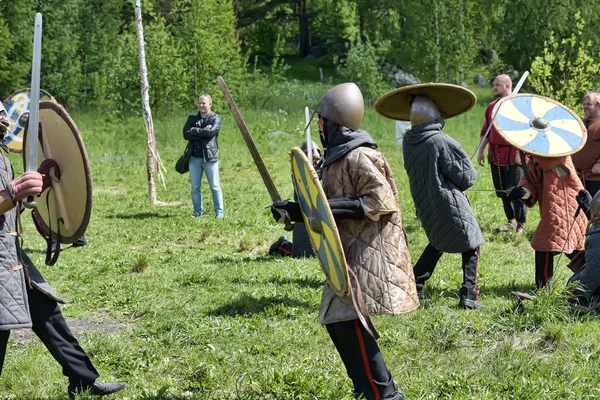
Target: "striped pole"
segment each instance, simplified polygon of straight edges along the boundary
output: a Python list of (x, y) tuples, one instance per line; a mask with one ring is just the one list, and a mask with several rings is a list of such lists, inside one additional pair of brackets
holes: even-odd
[(162, 171), (164, 166), (156, 149), (155, 133), (153, 124), (152, 115), (149, 103), (149, 91), (150, 87), (148, 82), (145, 52), (144, 35), (140, 0), (134, 0), (139, 60), (140, 64), (141, 90), (144, 122), (146, 131), (147, 159), (147, 165), (148, 183), (150, 203), (155, 205), (156, 199), (156, 189), (154, 180), (154, 176), (157, 168), (164, 187), (165, 181)]

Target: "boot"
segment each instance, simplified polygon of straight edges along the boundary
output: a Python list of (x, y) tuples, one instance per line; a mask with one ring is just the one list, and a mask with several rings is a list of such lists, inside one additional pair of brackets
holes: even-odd
[(76, 395), (86, 393), (92, 395), (101, 397), (120, 391), (126, 387), (126, 383), (104, 383), (97, 380), (91, 383), (79, 385), (69, 385), (68, 390), (69, 396), (69, 400), (74, 400)]
[(511, 231), (517, 228), (517, 220), (513, 218), (507, 224), (503, 225), (496, 229), (500, 232), (504, 232)]
[(459, 308), (466, 309), (480, 309), (485, 307), (478, 300), (478, 289), (471, 289), (463, 286), (460, 290), (460, 295)]

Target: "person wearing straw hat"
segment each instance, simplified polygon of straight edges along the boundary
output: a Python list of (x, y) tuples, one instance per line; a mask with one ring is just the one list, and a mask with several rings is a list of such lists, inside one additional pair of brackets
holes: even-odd
[(442, 132), (446, 119), (464, 113), (475, 105), (476, 97), (474, 93), (460, 86), (440, 83), (428, 83), (403, 87), (384, 94), (376, 103), (375, 108), (380, 115), (392, 119), (411, 122), (412, 128), (404, 135), (403, 142), (404, 165), (409, 178), (411, 194), (413, 198), (417, 215), (430, 242), (413, 268), (419, 295), (423, 299), (423, 288), (432, 275), (437, 264), (443, 253), (462, 253), (463, 282), (460, 291), (459, 308), (476, 309), (484, 307), (479, 301), (478, 274), (479, 248), (483, 242), (482, 234), (467, 197), (463, 192), (474, 185), (477, 173), (469, 158), (457, 141)]
[[(37, 171), (27, 171), (17, 178), (13, 177), (12, 165), (7, 157), (0, 152), (0, 288), (0, 370), (1, 376), (11, 329), (31, 328), (61, 366), (63, 375), (69, 378), (68, 394), (70, 399), (74, 399), (76, 395), (85, 393), (97, 396), (105, 396), (126, 388), (126, 383), (104, 383), (97, 380), (99, 375), (92, 362), (70, 330), (58, 304), (66, 302), (58, 297), (23, 250), (17, 228), (19, 224), (21, 201), (29, 196), (38, 195), (51, 186), (49, 169), (58, 167), (53, 159), (44, 160)], [(0, 142), (4, 137), (8, 128), (4, 106), (0, 101)]]
[[(516, 186), (523, 175), (522, 162), (519, 150), (511, 145), (499, 135), (496, 129), (492, 126), (487, 137), (480, 147), (478, 155), (478, 164), (484, 166), (484, 150), (489, 143), (488, 157), (493, 183), (496, 190), (496, 196), (502, 200), (504, 212), (509, 222), (501, 226), (496, 230), (503, 232), (515, 230), (518, 235), (525, 233), (526, 213), (527, 207), (520, 201), (509, 201), (506, 196), (506, 189)], [(503, 74), (496, 77), (494, 81), (493, 93), (496, 98), (488, 106), (485, 112), (485, 122), (481, 130), (482, 139), (492, 123), (492, 111), (499, 99), (512, 95), (512, 81), (508, 75)]]
[[(364, 113), (364, 100), (360, 90), (355, 83), (344, 83), (334, 87), (323, 96), (316, 108), (321, 141), (325, 150), (321, 170), (322, 186), (335, 219), (347, 265), (354, 275), (364, 303), (369, 314), (398, 314), (410, 312), (419, 306), (405, 233), (403, 228), (397, 189), (390, 166), (384, 156), (376, 150), (377, 144), (367, 132), (360, 129)], [(350, 296), (340, 297), (327, 282), (323, 291), (319, 316), (319, 322), (325, 326), (353, 383), (355, 397), (371, 400), (400, 400), (404, 398), (387, 366), (376, 340), (364, 326)], [(277, 221), (281, 220), (281, 212), (286, 212), (293, 221), (303, 220), (299, 204), (281, 200), (272, 204), (273, 217)]]
[(585, 116), (584, 123), (588, 133), (586, 142), (582, 149), (572, 155), (572, 159), (575, 166), (584, 186), (590, 193), (593, 197), (600, 189), (600, 93), (591, 92), (584, 95), (583, 105), (583, 109)]

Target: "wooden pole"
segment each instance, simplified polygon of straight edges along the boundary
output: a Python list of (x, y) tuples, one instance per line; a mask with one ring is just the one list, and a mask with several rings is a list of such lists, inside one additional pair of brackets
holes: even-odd
[[(152, 115), (149, 103), (149, 85), (148, 81), (145, 54), (144, 32), (143, 31), (141, 7), (140, 0), (134, 0), (134, 6), (135, 10), (138, 51), (140, 66), (141, 89), (143, 113), (146, 132), (147, 158), (147, 166), (148, 186), (150, 203), (155, 205), (156, 199), (156, 190), (154, 178), (155, 172), (158, 168), (159, 173), (161, 172), (159, 168), (163, 166), (156, 148), (155, 133), (153, 124)], [(164, 186), (164, 177), (160, 173), (162, 180)]]

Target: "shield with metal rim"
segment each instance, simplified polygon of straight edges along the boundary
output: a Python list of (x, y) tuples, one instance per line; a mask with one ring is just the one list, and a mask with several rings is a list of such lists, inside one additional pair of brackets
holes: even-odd
[(302, 212), (304, 221), (314, 250), (320, 262), (321, 267), (326, 276), (328, 282), (337, 295), (344, 297), (349, 295), (350, 291), (349, 284), (348, 269), (339, 234), (328, 202), (316, 172), (301, 149), (293, 146), (291, 153), (292, 178)]
[[(55, 160), (60, 170), (59, 177), (51, 176), (51, 188), (45, 190), (39, 197), (35, 198), (36, 205), (35, 210), (39, 217), (41, 226), (50, 236), (53, 241), (67, 244), (75, 242), (85, 231), (90, 219), (92, 204), (92, 185), (90, 167), (85, 147), (77, 127), (64, 108), (55, 102), (47, 101), (41, 101), (39, 107), (39, 115), (40, 127), (38, 135), (39, 144), (38, 155), (38, 167), (46, 158)], [(25, 147), (27, 140), (34, 139), (28, 137), (26, 128), (24, 137)], [(24, 163), (26, 163), (26, 153), (24, 153)]]
[(533, 94), (519, 94), (501, 99), (495, 106), (492, 115), (497, 114), (494, 125), (501, 136), (513, 146), (527, 153), (543, 157), (560, 157), (570, 155), (580, 150), (585, 144), (587, 137), (587, 131), (581, 119), (571, 110), (553, 99)]
[[(9, 121), (9, 128), (2, 144), (7, 146), (10, 151), (17, 152), (21, 152), (23, 148), (23, 136), (25, 128), (27, 124), (29, 114), (31, 99), (31, 91), (28, 87), (17, 91), (10, 95), (4, 102), (5, 107), (7, 111), (7, 117)], [(54, 97), (44, 90), (40, 90), (39, 101), (50, 101), (55, 102)]]

